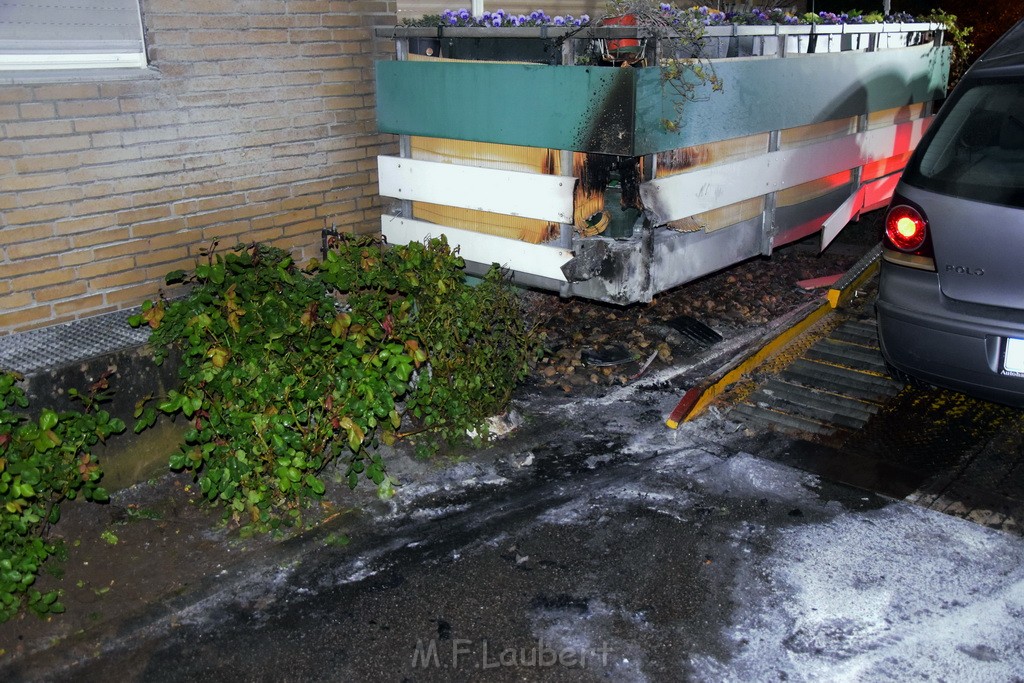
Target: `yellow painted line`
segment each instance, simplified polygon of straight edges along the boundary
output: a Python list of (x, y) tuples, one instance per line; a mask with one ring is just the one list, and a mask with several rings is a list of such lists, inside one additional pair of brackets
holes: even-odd
[(857, 289), (875, 275), (879, 266), (878, 255), (869, 255), (873, 260), (859, 273), (848, 282), (843, 282), (842, 286), (830, 289), (824, 302), (798, 322), (768, 342), (756, 352), (743, 360), (721, 377), (705, 386), (698, 385), (688, 390), (666, 421), (666, 425), (672, 429), (677, 429), (680, 423), (692, 420), (698, 415), (728, 387), (740, 379), (752, 369), (780, 350), (809, 329), (831, 311), (841, 306), (852, 297)]
[(828, 291), (827, 296), (828, 301), (832, 308), (837, 308), (846, 302), (853, 294), (857, 289), (875, 275), (879, 268), (879, 261), (877, 258), (868, 266), (851, 282), (841, 289), (833, 288)]
[(777, 352), (799, 336), (833, 310), (832, 304), (826, 302), (811, 312), (803, 319), (774, 338), (711, 385), (707, 387), (683, 421), (689, 421), (697, 416), (701, 412), (727, 388), (745, 375), (752, 369)]

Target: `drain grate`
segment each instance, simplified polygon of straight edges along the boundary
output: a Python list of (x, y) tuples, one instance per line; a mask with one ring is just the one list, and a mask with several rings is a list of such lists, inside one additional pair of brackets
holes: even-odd
[(134, 329), (128, 325), (127, 318), (140, 310), (135, 308), (90, 317), (71, 322), (15, 334), (0, 338), (0, 369), (13, 371), (29, 376), (45, 370), (87, 360), (104, 354), (141, 346), (147, 342), (149, 335), (149, 327)]
[(674, 318), (663, 321), (664, 325), (670, 328), (689, 340), (705, 346), (710, 346), (723, 340), (723, 336), (702, 322), (692, 317), (684, 315), (681, 315)]
[(845, 323), (815, 343), (777, 375), (766, 380), (741, 403), (733, 407), (730, 414), (746, 422), (786, 430), (795, 430), (821, 435), (860, 429), (878, 412), (884, 401), (900, 391), (903, 386), (887, 376), (877, 342), (877, 334), (873, 319), (856, 319)]

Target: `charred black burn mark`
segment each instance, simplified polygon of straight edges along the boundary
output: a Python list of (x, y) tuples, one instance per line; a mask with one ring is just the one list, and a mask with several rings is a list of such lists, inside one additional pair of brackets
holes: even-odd
[(631, 69), (608, 69), (615, 72), (613, 79), (604, 101), (592, 105), (587, 118), (589, 126), (580, 133), (578, 149), (632, 157), (634, 142), (633, 128), (635, 117), (635, 75)]
[(531, 608), (540, 611), (560, 611), (575, 612), (581, 614), (585, 614), (589, 613), (589, 599), (585, 598), (577, 597), (563, 593), (555, 594), (551, 594), (541, 593), (536, 595), (531, 602)]
[(621, 158), (618, 165), (621, 188), (621, 201), (623, 208), (634, 208), (640, 210), (644, 208), (640, 193), (640, 186), (643, 181), (641, 170), (642, 166), (640, 157)]
[(561, 267), (562, 272), (570, 283), (586, 281), (601, 273), (609, 250), (608, 244), (603, 241), (595, 241), (580, 244), (575, 257)]
[(682, 148), (663, 152), (658, 155), (658, 168), (665, 172), (679, 172), (698, 165), (706, 163), (710, 160), (710, 152), (706, 146), (700, 146)]
[(603, 193), (612, 177), (612, 172), (616, 165), (617, 157), (606, 154), (586, 153), (584, 162), (579, 172), (580, 184), (581, 189), (587, 193)]
[(581, 190), (587, 195), (604, 193), (612, 179), (617, 179), (620, 183), (622, 208), (635, 208), (642, 211), (643, 206), (640, 194), (641, 176), (641, 159), (637, 157), (625, 157), (603, 154), (587, 153), (582, 167), (578, 169)]
[(535, 479), (541, 481), (554, 481), (564, 479), (572, 475), (590, 471), (598, 467), (612, 464), (619, 459), (619, 455), (608, 458), (609, 454), (621, 454), (621, 449), (628, 439), (620, 435), (610, 435), (601, 437), (580, 436), (576, 442), (559, 446), (543, 446), (531, 449), (535, 457), (532, 474)]
[(453, 630), (451, 624), (443, 619), (437, 619), (437, 628), (438, 638), (441, 640), (451, 640)]
[(549, 149), (546, 154), (541, 171), (543, 174), (550, 175), (556, 174), (556, 154), (554, 150)]

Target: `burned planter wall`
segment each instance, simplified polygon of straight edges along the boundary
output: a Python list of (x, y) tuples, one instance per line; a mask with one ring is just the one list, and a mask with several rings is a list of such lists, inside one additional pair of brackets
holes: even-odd
[[(481, 268), (495, 261), (513, 270), (520, 281), (573, 295), (620, 303), (648, 300), (656, 293), (819, 231), (827, 218), (841, 222), (885, 203), (908, 157), (932, 116), (932, 102), (944, 97), (950, 50), (940, 46), (941, 26), (925, 24), (894, 27), (808, 27), (734, 27), (720, 37), (713, 66), (726, 88), (717, 93), (705, 82), (685, 101), (665, 85), (661, 67), (609, 68), (598, 65), (572, 65), (576, 42), (600, 39), (602, 28), (587, 29), (563, 36), (563, 65), (482, 62), (409, 55), (403, 43), (419, 29), (393, 29), (402, 59), (377, 64), (379, 129), (402, 136), (402, 174), (393, 173), (394, 161), (381, 159), (380, 193), (401, 203), (381, 220), (383, 233), (394, 243), (443, 233)], [(489, 34), (547, 39), (535, 29), (505, 29)], [(457, 29), (445, 33), (450, 41), (486, 29)], [(678, 126), (663, 125), (681, 102), (683, 115)], [(531, 231), (506, 225), (503, 221), (533, 221)], [(446, 154), (423, 152), (448, 147)]]

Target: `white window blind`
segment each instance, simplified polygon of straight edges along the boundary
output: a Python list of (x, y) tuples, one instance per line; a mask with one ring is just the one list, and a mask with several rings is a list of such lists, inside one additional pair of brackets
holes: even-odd
[(147, 66), (139, 0), (0, 0), (0, 70), (27, 70), (105, 68), (142, 68)]

